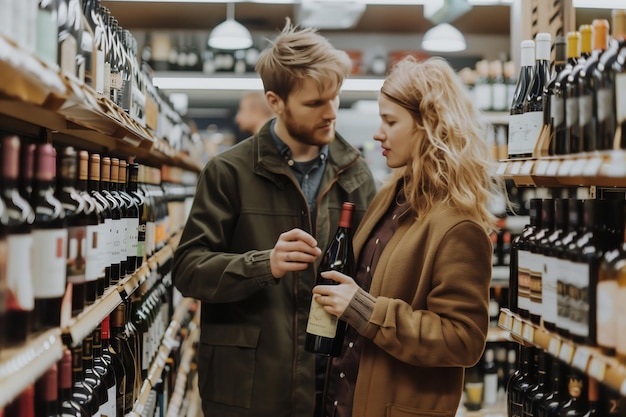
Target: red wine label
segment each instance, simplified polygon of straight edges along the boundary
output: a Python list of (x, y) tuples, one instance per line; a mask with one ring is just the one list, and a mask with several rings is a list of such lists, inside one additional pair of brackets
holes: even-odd
[(68, 282), (78, 283), (85, 282), (86, 260), (85, 246), (86, 232), (86, 227), (82, 226), (76, 226), (68, 228), (67, 254), (66, 271)]
[(307, 333), (328, 338), (334, 338), (336, 334), (337, 324), (338, 320), (336, 316), (328, 313), (323, 309), (323, 306), (313, 299), (311, 303), (310, 311), (306, 331)]
[(66, 251), (68, 231), (64, 228), (60, 229), (39, 229), (33, 231), (33, 259), (36, 260), (32, 264), (34, 294), (35, 298), (52, 298), (61, 297), (65, 291), (66, 265)]
[(34, 309), (34, 300), (31, 265), (31, 259), (33, 239), (31, 234), (16, 234), (7, 236), (7, 310), (30, 311)]

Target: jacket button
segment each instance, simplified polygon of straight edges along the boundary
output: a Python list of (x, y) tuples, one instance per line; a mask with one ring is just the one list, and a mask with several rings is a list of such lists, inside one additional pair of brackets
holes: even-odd
[(339, 376), (341, 377), (339, 378), (343, 378), (341, 379), (345, 378), (345, 373), (341, 372)]

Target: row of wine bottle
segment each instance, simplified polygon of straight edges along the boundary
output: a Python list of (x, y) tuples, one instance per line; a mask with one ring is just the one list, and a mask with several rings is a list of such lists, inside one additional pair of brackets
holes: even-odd
[(623, 361), (626, 357), (626, 338), (622, 337), (626, 323), (626, 311), (622, 306), (626, 305), (626, 243), (624, 237), (625, 202), (622, 193), (614, 193), (605, 199), (548, 198), (530, 200), (530, 222), (512, 242), (510, 269), (509, 309), (532, 322), (575, 342), (601, 348), (609, 355), (615, 354)]
[(620, 393), (608, 387), (574, 367), (568, 365), (540, 348), (520, 345), (518, 368), (510, 377), (507, 388), (507, 416), (572, 417), (583, 417), (600, 416), (605, 417), (626, 415), (626, 405)]
[(181, 184), (161, 183), (160, 170), (82, 150), (77, 152), (73, 147), (54, 148), (50, 143), (35, 144), (15, 135), (5, 135), (0, 144), (2, 167), (0, 178), (0, 303), (0, 347), (23, 343), (30, 335), (52, 327), (66, 326), (70, 320), (101, 296), (105, 290), (136, 270), (144, 261), (163, 246), (173, 231), (181, 229), (184, 222), (186, 200), (193, 191)]
[(626, 10), (613, 10), (612, 15), (613, 37), (609, 37), (609, 22), (604, 19), (596, 19), (589, 25), (581, 25), (578, 31), (556, 38), (554, 43), (555, 55), (554, 66), (550, 69), (551, 34), (538, 32), (534, 40), (521, 41), (521, 67), (513, 99), (511, 103), (508, 142), (508, 158), (555, 155), (597, 151), (626, 147), (626, 81)]
[[(4, 416), (34, 416), (49, 417), (62, 415), (75, 416), (124, 416), (133, 411), (149, 367), (161, 342), (173, 310), (181, 295), (173, 288), (170, 273), (171, 265), (167, 263), (156, 271), (152, 280), (144, 286), (143, 290), (124, 301), (96, 327), (94, 331), (74, 347), (68, 347), (64, 352), (62, 359), (4, 408)], [(153, 388), (156, 404), (152, 404), (151, 413), (142, 415), (162, 417), (167, 409), (181, 358), (181, 344), (190, 333), (182, 330), (168, 343), (173, 346), (166, 360), (160, 379)], [(181, 329), (188, 328), (198, 306), (191, 303), (191, 308), (182, 316)]]

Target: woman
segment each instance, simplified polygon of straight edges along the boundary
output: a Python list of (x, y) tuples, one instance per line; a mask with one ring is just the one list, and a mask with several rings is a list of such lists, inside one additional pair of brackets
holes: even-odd
[(461, 398), (465, 368), (478, 363), (484, 349), (489, 320), (488, 309), (492, 248), (488, 233), (496, 224), (488, 206), (495, 185), (490, 176), (490, 158), (479, 113), (473, 105), (466, 88), (444, 59), (432, 58), (420, 63), (409, 57), (399, 62), (385, 80), (378, 99), (381, 123), (373, 138), (381, 144), (387, 165), (395, 171), (391, 180), (376, 195), (354, 237), (355, 256), (358, 261), (355, 280), (335, 271), (324, 272), (323, 276), (337, 281), (339, 285), (316, 286), (312, 293), (327, 311), (350, 324), (342, 356), (334, 359), (328, 373), (323, 416), (357, 417), (406, 416), (454, 416)]

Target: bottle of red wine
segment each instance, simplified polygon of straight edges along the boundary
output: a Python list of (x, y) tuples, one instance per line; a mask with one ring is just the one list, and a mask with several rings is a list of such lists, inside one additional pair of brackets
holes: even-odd
[[(343, 321), (323, 310), (322, 306), (313, 299), (311, 305), (306, 332), (305, 350), (315, 353), (332, 356), (340, 356), (346, 325)], [(331, 240), (324, 254), (319, 268), (320, 272), (331, 270), (335, 270), (350, 276), (354, 275), (354, 257), (352, 243), (352, 215), (355, 207), (353, 203), (345, 202), (342, 207), (341, 215), (337, 231)], [(326, 279), (319, 275), (317, 279), (316, 285), (332, 285), (337, 283), (332, 280)]]

